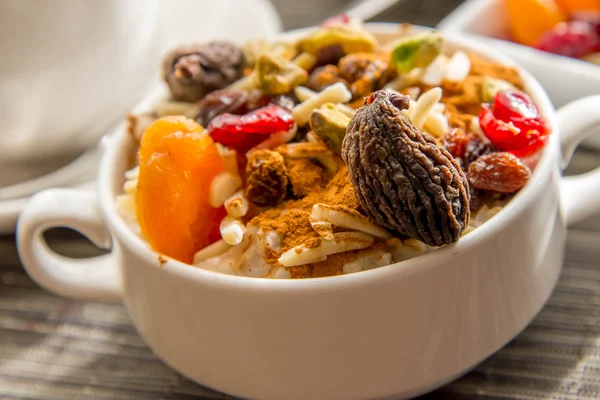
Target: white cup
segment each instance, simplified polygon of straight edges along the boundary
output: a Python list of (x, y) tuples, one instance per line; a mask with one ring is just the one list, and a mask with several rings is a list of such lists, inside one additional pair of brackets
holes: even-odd
[[(18, 249), (27, 272), (42, 286), (57, 294), (86, 299), (118, 299), (124, 302), (137, 329), (154, 352), (171, 367), (199, 383), (236, 396), (257, 399), (400, 399), (416, 396), (457, 378), (506, 344), (528, 324), (549, 298), (562, 268), (567, 226), (600, 211), (600, 170), (574, 177), (560, 177), (576, 145), (600, 125), (600, 96), (584, 98), (555, 111), (545, 91), (530, 74), (521, 71), (527, 89), (554, 131), (529, 182), (498, 214), (458, 242), (404, 262), (349, 275), (299, 280), (272, 280), (226, 275), (192, 267), (157, 255), (118, 216), (114, 198), (122, 189), (128, 157), (135, 148), (123, 126), (107, 139), (96, 191), (56, 189), (36, 194), (21, 215), (18, 230)], [(70, 260), (53, 253), (43, 240), (43, 230), (59, 225), (71, 227), (83, 233), (100, 246), (113, 249), (108, 255), (86, 260)], [(455, 34), (447, 34), (447, 43), (509, 65), (513, 63), (490, 48)], [(375, 34), (394, 34), (400, 30), (394, 24), (367, 24)], [(160, 91), (140, 104), (135, 112), (146, 111), (166, 93)]]
[(25, 0), (2, 0), (0, 4), (0, 52), (3, 56), (0, 65), (0, 187), (23, 181), (47, 172), (65, 163), (95, 144), (108, 127), (122, 117), (143, 93), (157, 69), (160, 46), (159, 40), (160, 26), (157, 0), (57, 0), (47, 1)]

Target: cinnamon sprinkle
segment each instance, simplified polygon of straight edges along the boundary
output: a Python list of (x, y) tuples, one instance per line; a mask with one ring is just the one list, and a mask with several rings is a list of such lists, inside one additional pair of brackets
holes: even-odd
[[(355, 196), (354, 189), (350, 181), (347, 167), (343, 164), (335, 175), (322, 185), (313, 185), (304, 198), (297, 200), (289, 200), (276, 207), (263, 212), (252, 219), (247, 225), (259, 227), (266, 234), (273, 231), (281, 237), (281, 248), (275, 250), (265, 247), (265, 257), (267, 262), (272, 265), (277, 265), (277, 261), (280, 255), (292, 248), (302, 244), (306, 247), (311, 248), (318, 247), (323, 239), (319, 235), (312, 227), (309, 217), (313, 205), (317, 203), (324, 203), (345, 211), (360, 215), (358, 202)], [(325, 276), (341, 274), (343, 265), (355, 257), (358, 251), (352, 251), (328, 256), (327, 261), (287, 268), (293, 278), (300, 278), (314, 276)], [(297, 173), (302, 173), (302, 169), (298, 167)]]

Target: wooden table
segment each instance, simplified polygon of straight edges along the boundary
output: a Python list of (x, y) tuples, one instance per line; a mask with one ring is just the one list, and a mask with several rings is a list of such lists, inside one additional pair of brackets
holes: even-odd
[[(151, 353), (137, 333), (123, 307), (118, 304), (76, 301), (57, 297), (41, 289), (27, 276), (19, 262), (13, 236), (0, 237), (0, 398), (55, 399), (71, 398), (86, 399), (224, 399), (229, 398), (188, 381), (166, 366)], [(423, 399), (596, 399), (600, 396), (600, 222), (599, 215), (569, 229), (565, 266), (559, 284), (549, 302), (535, 320), (519, 337), (463, 378)], [(410, 0), (373, 19), (380, 21), (408, 21), (432, 26), (460, 1)], [(51, 245), (55, 250), (70, 256), (84, 257), (96, 254), (97, 250), (80, 236), (70, 231), (58, 230), (47, 235)], [(581, 173), (600, 165), (600, 154), (594, 151), (582, 149), (577, 152), (566, 174)], [(303, 15), (302, 24), (314, 23), (332, 10), (317, 13), (317, 7), (323, 0), (312, 0), (302, 3), (315, 7), (312, 14)], [(277, 0), (288, 27), (298, 26), (290, 8), (291, 0)], [(330, 7), (343, 6), (344, 1), (331, 1)]]

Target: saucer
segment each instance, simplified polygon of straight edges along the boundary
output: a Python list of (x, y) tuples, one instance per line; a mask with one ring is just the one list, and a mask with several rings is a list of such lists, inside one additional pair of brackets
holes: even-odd
[(27, 203), (30, 196), (39, 191), (50, 188), (57, 187), (71, 187), (92, 184), (96, 176), (101, 156), (101, 144), (98, 145), (84, 153), (67, 165), (43, 176), (14, 185), (2, 188), (0, 192), (0, 234), (12, 234), (15, 228), (19, 213)]

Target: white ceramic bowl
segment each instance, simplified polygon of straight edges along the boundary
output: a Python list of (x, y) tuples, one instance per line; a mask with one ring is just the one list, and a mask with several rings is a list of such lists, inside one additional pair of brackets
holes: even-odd
[[(198, 269), (157, 255), (125, 225), (116, 212), (114, 196), (121, 192), (128, 156), (135, 147), (123, 127), (107, 138), (96, 192), (81, 190), (51, 190), (35, 195), (21, 216), (18, 228), (18, 248), (27, 273), (48, 290), (66, 296), (96, 299), (118, 299), (124, 302), (137, 329), (156, 355), (182, 374), (213, 389), (250, 399), (402, 399), (432, 390), (460, 376), (508, 342), (524, 328), (544, 305), (555, 285), (562, 266), (567, 223), (576, 222), (600, 210), (600, 201), (595, 188), (600, 182), (600, 172), (563, 179), (560, 172), (578, 142), (600, 123), (600, 96), (583, 99), (555, 112), (544, 90), (528, 73), (522, 72), (527, 88), (555, 131), (530, 181), (500, 213), (457, 243), (398, 264), (349, 275), (303, 280), (272, 280), (225, 275)], [(113, 249), (109, 255), (87, 260), (69, 260), (52, 253), (43, 240), (43, 230), (57, 225), (73, 227), (102, 247)], [(446, 38), (453, 45), (508, 64), (513, 64), (494, 50), (451, 33)], [(368, 24), (374, 33), (389, 34), (397, 31), (397, 24)], [(136, 111), (146, 110), (165, 92), (159, 92), (141, 102)]]

